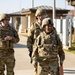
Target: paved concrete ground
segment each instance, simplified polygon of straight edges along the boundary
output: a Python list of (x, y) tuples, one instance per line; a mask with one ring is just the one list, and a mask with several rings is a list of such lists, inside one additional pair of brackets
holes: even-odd
[[(30, 59), (28, 55), (28, 51), (26, 47), (26, 38), (24, 36), (20, 36), (20, 42), (14, 46), (15, 51), (16, 65), (14, 71), (15, 71), (15, 75), (34, 75), (34, 68), (33, 67), (31, 63), (30, 65)], [(75, 54), (69, 53), (70, 52), (65, 52), (66, 56), (66, 60), (64, 62), (64, 75), (75, 75)]]
[(64, 63), (64, 75), (75, 75), (75, 54), (69, 53), (70, 52), (65, 52), (66, 57)]

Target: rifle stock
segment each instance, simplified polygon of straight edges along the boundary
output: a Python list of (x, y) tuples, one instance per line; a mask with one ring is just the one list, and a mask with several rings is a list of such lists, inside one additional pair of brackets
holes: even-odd
[(60, 65), (59, 69), (60, 73), (60, 75), (64, 75), (63, 69), (63, 65)]

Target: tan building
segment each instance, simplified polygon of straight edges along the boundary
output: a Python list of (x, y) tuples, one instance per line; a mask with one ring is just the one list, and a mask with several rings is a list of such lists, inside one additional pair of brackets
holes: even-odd
[[(31, 25), (34, 21), (35, 23), (36, 18), (35, 17), (35, 13), (38, 7), (39, 8), (40, 7), (47, 11), (47, 13), (52, 19), (53, 15), (53, 8), (50, 6), (41, 6), (32, 8), (26, 9), (24, 9), (19, 12), (12, 14), (11, 13), (12, 21), (12, 22), (14, 25), (16, 18), (19, 18), (20, 22), (20, 27), (19, 32), (27, 32), (28, 28), (30, 28)], [(60, 19), (61, 15), (63, 17), (67, 16), (63, 14), (67, 14), (69, 10), (58, 8), (56, 8), (56, 19)], [(15, 14), (15, 15), (14, 16), (14, 14)], [(16, 14), (17, 14), (17, 15), (16, 16)]]
[(26, 16), (20, 13), (22, 12), (19, 11), (17, 12), (12, 13), (8, 14), (10, 15), (10, 22), (12, 26), (16, 29), (16, 24), (17, 22), (20, 27), (21, 21), (21, 17), (24, 16), (24, 17)]

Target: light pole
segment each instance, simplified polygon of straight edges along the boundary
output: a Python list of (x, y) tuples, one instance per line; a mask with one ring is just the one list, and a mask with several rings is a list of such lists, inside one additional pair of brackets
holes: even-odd
[(66, 0), (65, 2), (65, 10), (66, 8)]
[(55, 8), (56, 6), (55, 2), (56, 4), (55, 0), (53, 0), (53, 19), (54, 27), (57, 27), (55, 25), (56, 13), (55, 9), (57, 8)]
[(21, 11), (21, 0), (20, 1), (19, 7)]
[(32, 0), (32, 9), (34, 6), (34, 0)]

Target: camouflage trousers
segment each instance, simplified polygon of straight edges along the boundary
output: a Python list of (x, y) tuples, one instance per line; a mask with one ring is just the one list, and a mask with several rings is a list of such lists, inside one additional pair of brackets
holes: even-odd
[(13, 53), (9, 51), (9, 53), (6, 51), (4, 51), (0, 50), (0, 75), (5, 75), (4, 72), (6, 69), (6, 75), (14, 75), (14, 70), (13, 72), (15, 64), (14, 51)]
[(37, 68), (35, 68), (34, 73), (34, 75), (37, 75)]
[(38, 65), (37, 71), (37, 75), (60, 75), (59, 72), (59, 65), (57, 61), (53, 61), (55, 62), (39, 62)]

